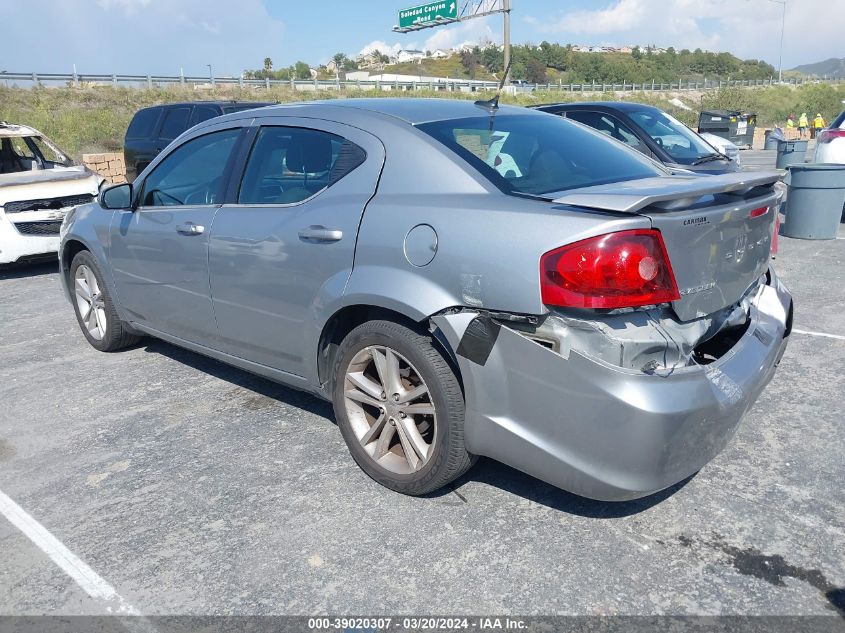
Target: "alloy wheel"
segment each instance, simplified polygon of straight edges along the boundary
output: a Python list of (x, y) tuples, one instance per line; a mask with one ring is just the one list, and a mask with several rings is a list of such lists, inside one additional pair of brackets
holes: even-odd
[(356, 354), (347, 368), (344, 379), (344, 399), (347, 416), (355, 435), (367, 454), (380, 466), (396, 474), (409, 474), (419, 471), (432, 457), (436, 425), (436, 412), (430, 391), (416, 368), (398, 352), (386, 346), (375, 345), (364, 348)]
[(88, 266), (83, 264), (77, 268), (74, 277), (74, 291), (81, 322), (91, 337), (96, 340), (102, 340), (106, 332), (106, 316), (104, 299), (94, 272)]

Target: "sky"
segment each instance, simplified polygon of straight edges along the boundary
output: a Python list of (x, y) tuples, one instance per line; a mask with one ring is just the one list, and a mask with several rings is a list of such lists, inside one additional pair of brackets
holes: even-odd
[[(399, 9), (418, 4), (413, 0), (3, 0), (3, 23), (32, 26), (4, 29), (4, 43), (0, 58), (0, 71), (54, 73), (72, 71), (74, 63), (80, 73), (161, 74), (207, 75), (211, 63), (215, 76), (237, 76), (245, 69), (261, 68), (267, 56), (280, 68), (301, 59), (314, 66), (328, 61), (337, 51), (353, 56), (376, 47), (385, 52), (402, 48), (434, 49), (487, 40), (501, 43), (503, 18), (499, 15), (402, 35), (391, 32)], [(782, 5), (773, 0), (512, 0), (512, 43), (556, 42), (594, 45), (651, 44), (666, 47), (727, 51), (744, 58), (763, 59), (778, 67)], [(783, 68), (845, 55), (842, 33), (845, 0), (787, 0)]]

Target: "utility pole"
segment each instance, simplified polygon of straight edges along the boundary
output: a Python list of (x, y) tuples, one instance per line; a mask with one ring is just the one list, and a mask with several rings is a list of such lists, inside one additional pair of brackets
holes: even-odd
[(511, 54), (510, 37), (511, 18), (510, 13), (511, 9), (510, 2), (512, 0), (503, 0), (503, 14), (504, 18), (503, 38), (504, 60), (504, 71), (506, 74), (504, 78), (505, 85), (507, 85), (509, 79), (510, 69), (509, 71)]

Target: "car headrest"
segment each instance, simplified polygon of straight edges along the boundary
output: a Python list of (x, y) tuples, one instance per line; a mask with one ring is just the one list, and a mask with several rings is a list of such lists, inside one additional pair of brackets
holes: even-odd
[(331, 167), (332, 157), (332, 147), (331, 140), (327, 137), (309, 134), (293, 138), (287, 150), (285, 163), (288, 170), (298, 173), (321, 173), (326, 171)]

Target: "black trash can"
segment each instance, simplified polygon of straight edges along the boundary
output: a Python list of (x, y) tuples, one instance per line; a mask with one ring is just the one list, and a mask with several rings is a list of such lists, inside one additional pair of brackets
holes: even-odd
[(782, 234), (788, 237), (819, 240), (836, 238), (845, 205), (845, 164), (805, 164), (791, 166), (785, 181), (789, 186), (786, 207), (786, 219), (782, 227)]
[(756, 114), (725, 110), (707, 110), (700, 113), (698, 128), (699, 133), (708, 132), (731, 141), (737, 146), (751, 148), (753, 144), (754, 135), (756, 127)]
[(778, 141), (777, 152), (777, 161), (776, 165), (778, 169), (785, 169), (793, 165), (797, 165), (804, 164), (808, 145), (808, 140), (795, 140), (787, 141), (783, 141)]

